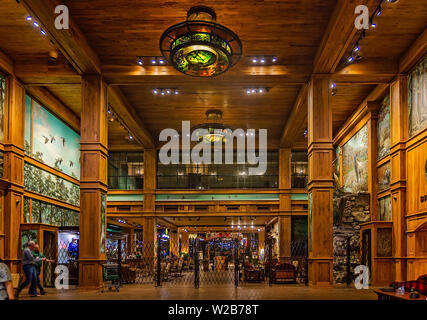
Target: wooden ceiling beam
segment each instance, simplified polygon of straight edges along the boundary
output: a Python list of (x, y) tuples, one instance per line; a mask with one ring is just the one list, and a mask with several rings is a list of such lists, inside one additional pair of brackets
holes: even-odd
[[(124, 85), (153, 84), (158, 83), (164, 84), (166, 80), (169, 83), (181, 83), (185, 80), (185, 85), (197, 84), (212, 81), (210, 78), (206, 78), (189, 77), (177, 71), (171, 66), (146, 67), (136, 66), (107, 65), (103, 66), (102, 73), (110, 85)], [(214, 78), (223, 83), (236, 83), (236, 81), (244, 86), (246, 84), (255, 84), (262, 85), (270, 83), (282, 83), (301, 84), (306, 83), (310, 76), (311, 71), (309, 66), (289, 66), (277, 65), (279, 66), (260, 67), (248, 66), (242, 67), (238, 70), (231, 70), (225, 74)]]
[(56, 6), (62, 4), (56, 0), (20, 0), (24, 7), (28, 10), (30, 15), (37, 19), (43, 27), (49, 37), (55, 45), (77, 70), (81, 74), (93, 74), (101, 72), (101, 63), (96, 53), (90, 46), (87, 40), (74, 21), (70, 17), (69, 22), (69, 30), (60, 29), (62, 30), (55, 29), (55, 19), (56, 17), (54, 11)]
[(14, 63), (6, 54), (1, 51), (0, 52), (0, 70), (1, 70), (9, 74), (14, 74)]
[(418, 61), (421, 58), (427, 53), (427, 27), (422, 33), (412, 44), (409, 48), (403, 55), (400, 59), (399, 64), (399, 73), (406, 73), (410, 71), (410, 70)]
[(339, 0), (332, 14), (325, 32), (322, 39), (314, 60), (314, 64), (313, 73), (331, 73), (335, 71), (347, 49), (353, 40), (358, 31), (355, 27), (354, 23), (356, 16), (354, 12), (357, 5), (365, 5), (369, 8), (369, 12), (373, 12), (378, 4), (378, 0), (363, 0), (357, 1)]
[(114, 86), (108, 86), (108, 100), (109, 104), (118, 115), (139, 142), (146, 148), (154, 148), (155, 146), (154, 141), (149, 131), (148, 131), (133, 107), (129, 103), (126, 98), (118, 87)]
[(398, 60), (374, 59), (367, 59), (347, 65), (331, 75), (331, 81), (338, 83), (373, 84), (388, 83), (395, 77), (398, 72)]
[(295, 103), (289, 116), (283, 131), (280, 141), (280, 147), (286, 148), (291, 146), (298, 141), (297, 137), (301, 130), (301, 128), (307, 120), (307, 84), (304, 84), (301, 88), (299, 92)]

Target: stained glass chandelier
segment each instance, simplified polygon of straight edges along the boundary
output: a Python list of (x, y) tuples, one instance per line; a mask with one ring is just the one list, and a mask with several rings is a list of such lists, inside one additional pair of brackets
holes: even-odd
[(225, 143), (226, 141), (227, 134), (231, 135), (232, 131), (230, 127), (218, 122), (222, 120), (222, 112), (219, 110), (208, 110), (206, 113), (207, 121), (209, 122), (195, 126), (191, 128), (191, 132), (197, 132), (202, 129), (206, 130), (207, 133), (199, 135), (199, 142), (202, 142), (208, 144), (219, 142)]
[(242, 45), (240, 40), (236, 34), (226, 27), (216, 23), (216, 14), (213, 9), (203, 6), (191, 7), (187, 14), (187, 20), (169, 27), (163, 34), (160, 39), (160, 49), (165, 59), (179, 71), (185, 74), (198, 77), (214, 77), (226, 71), (232, 66), (237, 63), (242, 54)]

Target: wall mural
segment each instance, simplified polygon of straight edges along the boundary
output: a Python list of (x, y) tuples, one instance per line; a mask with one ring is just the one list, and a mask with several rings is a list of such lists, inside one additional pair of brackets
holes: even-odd
[(106, 241), (106, 194), (102, 193), (101, 194), (101, 222), (100, 241), (100, 251), (101, 253), (105, 253)]
[(368, 190), (368, 129), (366, 124), (342, 147), (343, 165), (343, 183), (344, 191), (356, 193)]
[[(31, 108), (31, 98), (26, 97), (25, 134), (25, 150), (27, 154), (31, 153), (32, 146), (32, 157), (64, 173), (79, 179), (80, 177), (80, 136), (63, 122), (49, 112), (34, 100)], [(33, 120), (32, 127), (32, 131), (31, 128), (31, 115)]]
[(392, 255), (392, 229), (390, 228), (379, 228), (377, 231), (377, 256), (380, 257), (391, 257)]
[(341, 150), (340, 146), (337, 146), (335, 149), (335, 154), (336, 156), (334, 160), (334, 181), (336, 186), (340, 186), (340, 164)]
[(427, 128), (427, 57), (425, 57), (415, 68), (409, 75), (408, 84), (408, 107), (409, 123), (408, 127), (409, 131), (409, 136), (411, 137), (423, 129)]
[(80, 190), (79, 186), (51, 173), (34, 166), (28, 163), (24, 163), (24, 187), (28, 190), (39, 193), (43, 195), (67, 202), (80, 207)]
[(391, 171), (390, 167), (390, 163), (389, 161), (384, 164), (380, 166), (377, 170), (378, 191), (379, 192), (383, 191), (389, 188), (390, 187)]
[(380, 107), (379, 116), (377, 124), (377, 129), (378, 151), (378, 159), (381, 159), (389, 154), (390, 150), (390, 100), (388, 94), (383, 100)]
[[(40, 223), (58, 226), (79, 226), (79, 212), (69, 209), (61, 207), (38, 200), (32, 199), (31, 202), (31, 223)], [(24, 198), (24, 216), (27, 220), (30, 214), (30, 208), (29, 201)], [(26, 202), (28, 203), (26, 206)]]
[(6, 80), (4, 76), (5, 75), (0, 74), (0, 142), (3, 142), (4, 138), (4, 107), (6, 96), (5, 92), (6, 86)]
[(378, 201), (378, 213), (379, 221), (391, 221), (391, 197), (389, 196), (385, 196), (387, 197), (380, 198)]
[(29, 241), (33, 241), (37, 243), (38, 241), (38, 231), (36, 230), (22, 230), (21, 237), (21, 249), (23, 250), (26, 246)]

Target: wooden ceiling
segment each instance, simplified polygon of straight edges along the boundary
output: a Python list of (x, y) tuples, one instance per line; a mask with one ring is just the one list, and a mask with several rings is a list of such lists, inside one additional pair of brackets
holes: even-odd
[[(424, 0), (400, 1), (393, 4), (384, 3), (382, 14), (376, 18), (377, 28), (367, 30), (366, 37), (360, 42), (362, 61), (349, 65), (343, 63), (360, 34), (353, 26), (355, 2), (347, 1), (324, 0), (261, 1), (257, 0), (205, 1), (196, 4), (211, 6), (217, 12), (217, 21), (237, 33), (242, 41), (244, 55), (239, 63), (226, 73), (214, 79), (193, 78), (181, 74), (169, 66), (136, 66), (136, 56), (159, 56), (159, 38), (166, 28), (185, 19), (187, 10), (195, 4), (189, 0), (166, 1), (132, 0), (80, 0), (66, 1), (72, 21), (72, 32), (63, 33), (53, 28), (49, 10), (58, 2), (54, 0), (22, 0), (20, 5), (14, 0), (3, 0), (0, 4), (0, 50), (14, 61), (16, 75), (28, 86), (41, 86), (48, 90), (79, 116), (81, 111), (79, 72), (101, 70), (114, 95), (110, 99), (126, 124), (145, 146), (152, 143), (158, 146), (158, 133), (165, 128), (180, 128), (180, 120), (190, 120), (192, 125), (205, 122), (205, 110), (215, 108), (223, 111), (223, 122), (237, 128), (268, 128), (269, 147), (274, 148), (280, 145), (303, 146), (307, 143), (303, 133), (306, 127), (306, 100), (298, 97), (313, 72), (328, 73), (337, 86), (337, 93), (332, 99), (334, 134), (342, 126), (346, 119), (379, 83), (389, 83), (402, 66), (402, 60), (412, 45), (426, 29), (427, 7)], [(124, 138), (128, 130), (114, 123), (109, 128), (110, 147), (125, 149), (138, 147), (139, 144), (128, 144)], [(36, 12), (48, 31), (48, 36), (44, 37), (24, 18), (30, 13)], [(277, 56), (278, 62), (272, 66), (252, 66), (250, 57), (257, 55)], [(152, 88), (179, 88), (180, 94), (176, 96), (153, 96)], [(48, 63), (47, 53), (56, 47), (63, 53), (57, 64)], [(259, 95), (247, 95), (244, 90), (249, 87), (268, 87), (269, 92)], [(361, 0), (359, 4), (366, 4), (372, 11), (380, 1)]]

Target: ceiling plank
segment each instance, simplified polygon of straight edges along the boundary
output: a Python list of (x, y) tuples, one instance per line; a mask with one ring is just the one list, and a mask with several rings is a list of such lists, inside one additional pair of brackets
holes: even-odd
[(304, 84), (301, 88), (298, 94), (297, 98), (290, 115), (287, 121), (282, 134), (280, 141), (280, 147), (288, 147), (292, 146), (296, 139), (301, 130), (301, 128), (306, 120), (307, 116), (307, 84)]
[(355, 27), (354, 22), (356, 16), (354, 12), (357, 5), (367, 5), (371, 13), (378, 4), (378, 0), (367, 0), (357, 1), (339, 0), (332, 14), (315, 57), (313, 73), (330, 73), (334, 72), (354, 37), (358, 31)]
[(66, 123), (73, 129), (78, 132), (80, 132), (80, 118), (69, 108), (49, 91), (47, 89), (40, 87), (25, 86), (26, 91), (37, 100), (48, 108), (49, 110)]
[(56, 0), (22, 0), (21, 2), (31, 15), (39, 21), (53, 42), (76, 69), (81, 74), (101, 73), (101, 63), (96, 53), (89, 45), (87, 40), (74, 21), (70, 17), (69, 22), (69, 30), (60, 29), (62, 30), (55, 29), (55, 16), (54, 11), (56, 6), (62, 4)]
[(401, 58), (399, 64), (399, 72), (404, 73), (409, 72), (412, 67), (417, 63), (417, 61), (427, 53), (427, 27), (422, 34), (418, 37), (404, 54)]
[(153, 139), (151, 135), (143, 123), (133, 107), (130, 105), (126, 98), (118, 87), (114, 86), (108, 86), (108, 101), (110, 105), (118, 115), (121, 119), (128, 127), (128, 128), (139, 142), (146, 148), (154, 148), (154, 143)]

